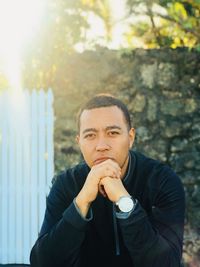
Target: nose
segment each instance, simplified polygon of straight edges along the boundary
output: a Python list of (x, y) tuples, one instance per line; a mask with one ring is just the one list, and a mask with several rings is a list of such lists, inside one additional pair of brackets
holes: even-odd
[(96, 151), (106, 151), (110, 150), (110, 146), (106, 140), (105, 138), (99, 138), (97, 143), (96, 146)]

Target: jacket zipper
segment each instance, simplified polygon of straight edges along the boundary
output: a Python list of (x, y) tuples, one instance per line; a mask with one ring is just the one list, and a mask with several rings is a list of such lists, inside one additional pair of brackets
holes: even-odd
[(117, 228), (118, 228), (117, 224), (117, 220), (116, 215), (114, 204), (113, 205), (113, 223), (114, 229), (115, 245), (115, 251), (117, 256), (118, 256), (120, 255), (120, 251), (119, 240), (118, 232)]

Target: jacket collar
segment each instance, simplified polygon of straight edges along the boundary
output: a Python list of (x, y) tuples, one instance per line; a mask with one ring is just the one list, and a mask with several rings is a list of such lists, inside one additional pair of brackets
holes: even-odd
[(130, 181), (131, 180), (133, 179), (133, 175), (135, 168), (136, 162), (136, 158), (134, 152), (130, 150), (129, 153), (129, 159), (128, 166), (125, 176), (122, 181), (123, 181), (124, 185), (128, 185)]

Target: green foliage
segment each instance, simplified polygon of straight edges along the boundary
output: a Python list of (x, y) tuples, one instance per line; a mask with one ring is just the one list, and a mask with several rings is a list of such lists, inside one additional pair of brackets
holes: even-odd
[[(145, 32), (144, 29), (144, 22), (140, 22), (136, 24), (132, 24), (130, 32), (127, 34), (129, 42), (132, 35), (132, 38), (139, 37), (144, 42), (144, 46), (148, 48), (157, 47), (170, 47), (174, 48), (179, 47), (183, 47), (194, 48), (199, 49), (200, 41), (200, 0), (181, 0), (177, 1), (171, 0), (172, 1), (161, 0), (153, 1), (149, 0), (141, 1), (128, 0), (127, 4), (129, 8), (129, 15), (133, 16), (141, 14), (146, 15), (146, 21)], [(139, 12), (138, 5), (142, 6), (145, 11)]]

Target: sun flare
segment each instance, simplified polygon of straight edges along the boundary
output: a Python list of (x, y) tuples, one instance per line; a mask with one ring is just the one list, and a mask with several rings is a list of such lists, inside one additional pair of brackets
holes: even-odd
[(0, 61), (3, 66), (2, 68), (5, 75), (12, 89), (19, 90), (21, 87), (21, 59), (23, 50), (34, 35), (37, 31), (40, 22), (45, 9), (45, 4), (46, 0), (0, 0), (0, 34), (1, 38), (0, 47)]

